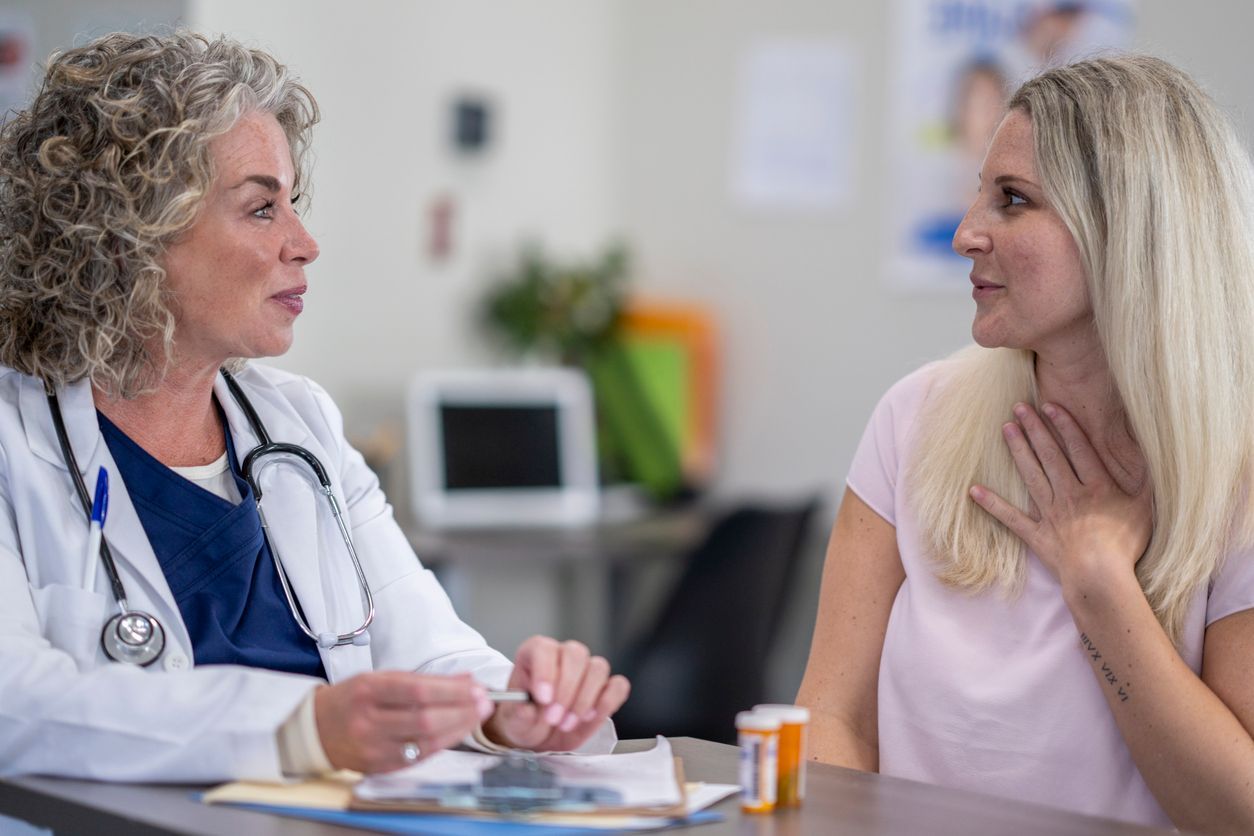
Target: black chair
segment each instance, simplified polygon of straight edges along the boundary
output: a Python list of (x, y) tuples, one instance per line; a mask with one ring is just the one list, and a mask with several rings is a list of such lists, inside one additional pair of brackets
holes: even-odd
[(653, 627), (615, 661), (615, 667), (632, 680), (632, 694), (614, 718), (620, 737), (691, 736), (721, 742), (735, 742), (734, 714), (765, 700), (768, 657), (817, 503), (815, 499), (790, 507), (742, 506), (722, 515), (705, 539), (688, 557), (681, 577)]

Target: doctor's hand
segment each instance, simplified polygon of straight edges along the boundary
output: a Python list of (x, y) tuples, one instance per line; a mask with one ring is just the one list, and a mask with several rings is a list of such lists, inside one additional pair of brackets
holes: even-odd
[(539, 750), (569, 751), (576, 748), (589, 738), (626, 700), (630, 690), (628, 680), (620, 675), (611, 675), (609, 663), (602, 657), (591, 655), (587, 647), (576, 641), (559, 642), (545, 636), (535, 636), (523, 642), (516, 655), (514, 668), (508, 688), (526, 690), (531, 694), (533, 702), (529, 704), (508, 703), (497, 706), (496, 711), (484, 725), (484, 733), (495, 742), (512, 747)]
[(468, 674), (459, 676), (434, 676), (402, 671), (376, 671), (361, 674), (337, 684), (320, 687), (314, 694), (314, 711), (319, 737), (327, 758), (334, 767), (372, 773), (395, 770), (410, 765), (413, 745), (421, 759), (456, 744), (471, 733), (493, 710), (484, 690)]

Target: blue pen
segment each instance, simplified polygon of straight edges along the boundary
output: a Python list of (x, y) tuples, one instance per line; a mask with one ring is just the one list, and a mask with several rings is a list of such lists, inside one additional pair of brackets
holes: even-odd
[(94, 591), (94, 582), (97, 572), (103, 529), (108, 507), (108, 472), (104, 466), (99, 469), (93, 500), (85, 558), (84, 580), (83, 587), (90, 591)]

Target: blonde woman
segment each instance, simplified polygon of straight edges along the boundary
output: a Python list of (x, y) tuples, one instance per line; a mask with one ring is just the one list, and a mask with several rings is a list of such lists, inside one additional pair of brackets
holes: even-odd
[[(232, 41), (178, 33), (164, 37), (111, 35), (53, 57), (35, 101), (0, 133), (0, 774), (33, 773), (133, 781), (208, 781), (315, 773), (341, 767), (376, 773), (396, 769), (461, 741), (538, 749), (611, 748), (615, 736), (608, 718), (625, 699), (629, 685), (582, 645), (535, 636), (521, 645), (512, 664), (458, 618), (443, 590), (410, 549), (373, 474), (346, 439), (335, 403), (311, 380), (249, 362), (289, 348), (318, 249), (297, 212), (308, 180), (306, 147), (319, 112), (310, 93), (275, 58)], [(530, 704), (497, 706), (484, 690), (508, 686), (530, 692)]]
[(819, 618), (799, 699), (815, 711), (813, 753), (819, 760), (1138, 822), (1214, 832), (1254, 832), (1254, 551), (1251, 547), (1250, 469), (1254, 459), (1254, 185), (1249, 159), (1218, 109), (1183, 72), (1155, 58), (1123, 57), (1088, 61), (1049, 71), (1018, 89), (983, 161), (978, 197), (955, 234), (954, 249), (971, 260), (977, 346), (915, 372), (893, 387), (877, 407), (853, 463), (827, 558)]

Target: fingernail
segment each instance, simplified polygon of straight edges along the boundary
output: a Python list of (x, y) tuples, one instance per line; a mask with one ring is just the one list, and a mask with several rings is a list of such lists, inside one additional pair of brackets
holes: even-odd
[(471, 687), (471, 696), (477, 701), (482, 701), (487, 699), (486, 689), (483, 686), (476, 684)]
[(477, 707), (479, 716), (481, 720), (485, 720), (494, 713), (495, 707), (491, 700), (487, 699), (486, 696), (477, 700)]
[(572, 713), (568, 713), (561, 722), (559, 727), (562, 732), (571, 732), (577, 725), (579, 721), (578, 717)]
[(1014, 406), (1013, 411), (1015, 415), (1021, 418), (1026, 416), (1027, 412), (1027, 408), (1025, 404), (1019, 403)]
[(591, 708), (584, 712), (581, 718), (583, 722), (591, 722), (597, 716), (597, 712), (595, 708)]
[(545, 712), (544, 717), (546, 723), (551, 726), (557, 726), (562, 720), (566, 712), (565, 708), (559, 704), (554, 703), (550, 705)]
[(969, 491), (970, 496), (974, 499), (978, 501), (983, 499), (983, 493), (982, 489), (977, 486), (972, 486)]
[(1057, 410), (1052, 403), (1047, 403), (1043, 405), (1042, 410), (1048, 417), (1052, 418), (1056, 416)]
[(550, 703), (554, 696), (553, 687), (550, 683), (544, 682), (539, 682), (533, 687), (532, 692), (535, 699), (540, 705), (546, 705)]

